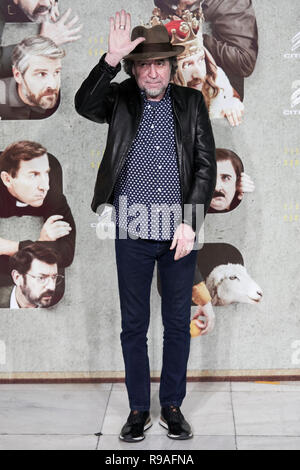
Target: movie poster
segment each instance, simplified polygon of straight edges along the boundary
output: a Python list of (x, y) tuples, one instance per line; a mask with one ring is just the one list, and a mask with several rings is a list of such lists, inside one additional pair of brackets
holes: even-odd
[[(74, 98), (83, 81), (108, 49), (109, 18), (125, 6), (118, 0), (109, 3), (102, 0), (61, 0), (53, 3), (51, 10), (36, 6), (34, 1), (0, 0), (0, 337), (0, 380), (105, 380), (124, 379), (124, 366), (120, 342), (121, 317), (114, 245), (115, 225), (111, 206), (91, 209), (97, 175), (101, 178), (105, 169), (102, 164), (109, 126), (86, 120), (75, 111)], [(173, 83), (202, 92), (211, 121), (216, 144), (217, 183), (200, 236), (191, 302), (192, 339), (187, 378), (238, 378), (299, 377), (300, 352), (299, 301), (299, 147), (300, 83), (299, 70), (300, 44), (298, 2), (287, 0), (283, 9), (281, 1), (235, 0), (133, 0), (125, 7), (131, 12), (133, 25), (164, 25), (173, 45), (182, 47)], [(151, 318), (148, 336), (152, 378), (159, 378), (162, 352), (161, 283), (159, 271), (155, 269), (151, 294)], [(208, 303), (216, 316), (215, 329), (202, 337), (196, 328)], [(122, 68), (114, 80), (119, 83), (129, 77)]]

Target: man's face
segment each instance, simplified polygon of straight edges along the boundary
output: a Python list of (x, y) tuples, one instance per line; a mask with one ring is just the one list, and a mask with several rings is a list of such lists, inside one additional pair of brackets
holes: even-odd
[(51, 12), (56, 0), (14, 0), (14, 3), (19, 6), (19, 7), (24, 13), (31, 21), (39, 23), (50, 20)]
[(55, 292), (56, 284), (56, 278), (58, 271), (57, 264), (51, 265), (34, 258), (31, 267), (27, 274), (20, 277), (20, 289), (27, 302), (37, 307), (48, 307), (51, 303)]
[(16, 68), (13, 68), (15, 80), (16, 80), (19, 86), (19, 95), (24, 102), (32, 106), (38, 106), (45, 110), (54, 108), (57, 102), (61, 84), (61, 59), (52, 59), (41, 56), (31, 56), (30, 61), (30, 65), (23, 76)]
[(133, 68), (133, 73), (136, 79), (138, 85), (140, 89), (145, 91), (148, 98), (155, 98), (162, 97), (170, 81), (171, 69), (170, 61), (167, 59), (152, 59), (154, 60), (135, 61)]
[(178, 60), (178, 67), (184, 78), (187, 87), (196, 89), (201, 91), (206, 78), (207, 71), (205, 57), (205, 51), (204, 50), (194, 55)]
[(29, 205), (33, 207), (41, 207), (49, 189), (49, 174), (50, 170), (49, 166), (48, 155), (44, 155), (28, 161), (21, 160), (20, 166), (15, 178), (6, 174), (5, 179), (2, 177), (4, 183), (12, 195), (21, 202)]
[(229, 210), (232, 202), (236, 193), (237, 177), (235, 170), (230, 160), (226, 160), (222, 161), (217, 161), (217, 180), (216, 187), (211, 204), (212, 208), (219, 211)]

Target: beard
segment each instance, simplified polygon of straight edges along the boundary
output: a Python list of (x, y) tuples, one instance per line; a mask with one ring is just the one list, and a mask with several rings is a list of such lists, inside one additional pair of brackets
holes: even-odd
[(150, 89), (144, 88), (146, 95), (152, 98), (156, 98), (161, 95), (166, 91), (167, 87), (163, 86), (163, 87), (156, 89)]
[(26, 98), (29, 102), (31, 106), (37, 106), (45, 110), (54, 108), (58, 100), (59, 93), (59, 89), (53, 89), (49, 88), (45, 91), (44, 91), (37, 95), (33, 93), (32, 93), (24, 79), (23, 78), (24, 84), (23, 89), (23, 93)]
[[(47, 7), (40, 5), (42, 6), (37, 6), (37, 8), (31, 13), (29, 12), (25, 9), (20, 6), (20, 7), (24, 13), (29, 19), (31, 21), (37, 23), (42, 23), (46, 21), (50, 21), (53, 8), (53, 6)], [(46, 12), (49, 12), (46, 14), (42, 14)]]
[[(52, 301), (54, 295), (54, 291), (48, 289), (42, 293), (39, 297), (34, 297), (31, 292), (27, 285), (25, 285), (21, 287), (21, 291), (23, 295), (30, 304), (35, 306), (36, 307), (41, 308), (45, 308), (49, 307)], [(50, 297), (46, 299), (45, 297)]]

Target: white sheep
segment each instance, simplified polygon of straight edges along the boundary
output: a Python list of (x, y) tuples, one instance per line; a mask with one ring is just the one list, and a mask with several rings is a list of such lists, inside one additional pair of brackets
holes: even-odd
[(233, 264), (229, 263), (226, 265), (220, 265), (213, 269), (213, 270), (206, 279), (206, 285), (212, 298), (212, 304), (216, 306), (228, 305), (237, 302), (254, 304), (258, 303), (262, 300), (263, 294), (262, 290), (257, 284), (249, 275), (245, 267), (239, 264)]

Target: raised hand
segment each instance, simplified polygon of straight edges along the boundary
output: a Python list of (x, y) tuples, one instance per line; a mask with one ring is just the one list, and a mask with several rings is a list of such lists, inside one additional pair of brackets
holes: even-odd
[(108, 45), (109, 44), (108, 52), (105, 59), (108, 64), (115, 67), (122, 59), (136, 48), (139, 44), (145, 40), (145, 38), (141, 37), (131, 42), (131, 15), (124, 10), (115, 14), (115, 18), (111, 17), (110, 20), (110, 29)]
[(81, 38), (80, 32), (82, 28), (82, 24), (78, 26), (79, 17), (76, 14), (71, 20), (70, 17), (72, 11), (70, 8), (58, 19), (53, 20), (53, 16), (52, 18), (53, 22), (46, 22), (42, 23), (40, 34), (45, 37), (52, 39), (58, 46), (67, 43), (73, 42)]

